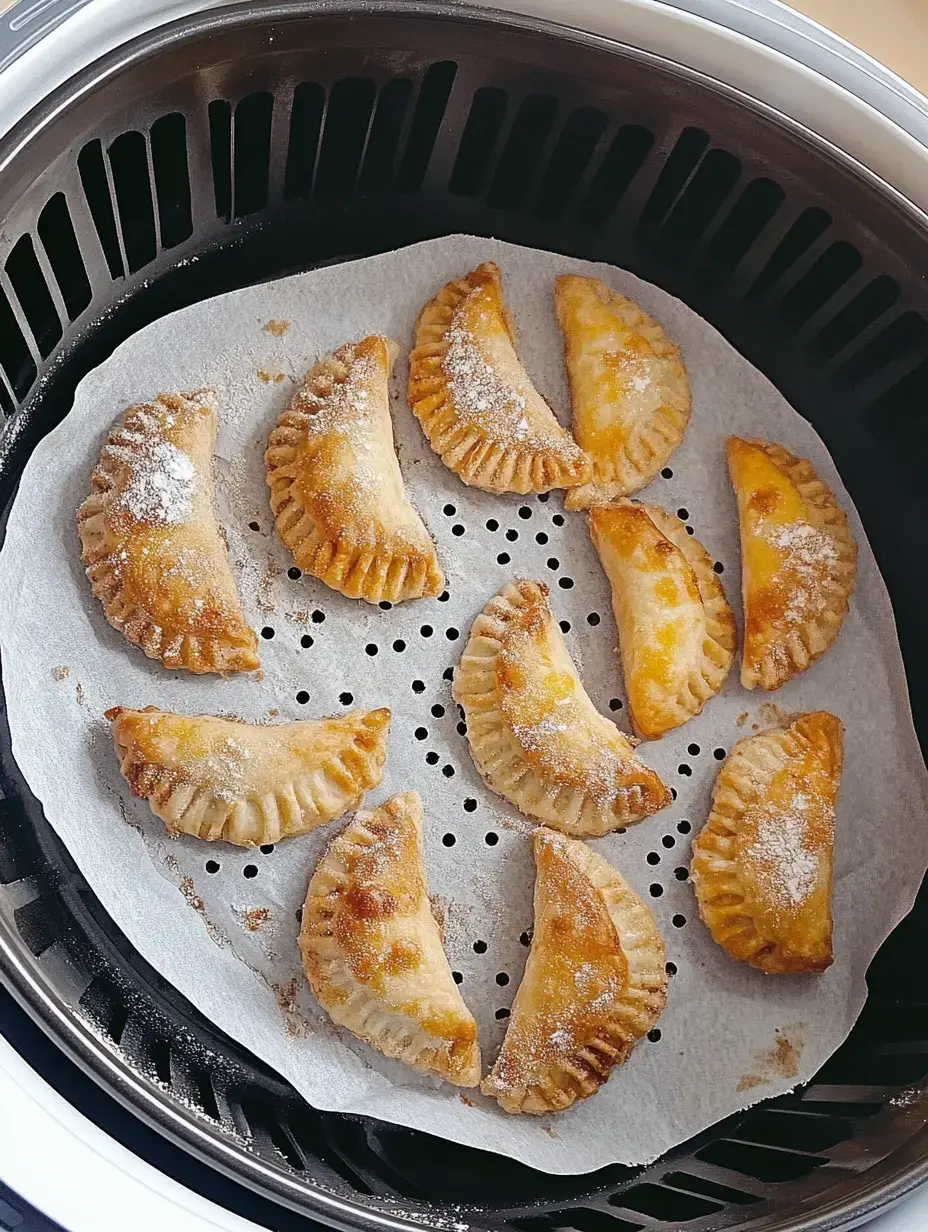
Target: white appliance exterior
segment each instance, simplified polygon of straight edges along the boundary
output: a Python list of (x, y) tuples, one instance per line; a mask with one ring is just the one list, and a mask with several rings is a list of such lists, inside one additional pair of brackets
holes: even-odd
[[(900, 192), (928, 215), (928, 101), (874, 60), (774, 0), (523, 0), (466, 0), (472, 7), (495, 7), (550, 20), (632, 44), (712, 76), (804, 124)], [(247, 1232), (258, 1227), (178, 1184), (111, 1139), (64, 1099), (0, 1037), (0, 1180), (69, 1232), (146, 1232), (170, 1228), (172, 1232)], [(0, 72), (0, 128), (6, 131), (75, 72), (134, 38), (178, 18), (229, 6), (230, 0), (72, 0), (69, 15)], [(923, 1232), (928, 1226), (928, 1185), (868, 1225), (868, 1232)], [(49, 0), (26, 4), (18, 29), (51, 27)]]

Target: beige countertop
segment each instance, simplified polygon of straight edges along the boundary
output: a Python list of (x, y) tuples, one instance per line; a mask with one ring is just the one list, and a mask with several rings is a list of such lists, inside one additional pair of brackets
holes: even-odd
[(864, 50), (928, 94), (928, 0), (790, 0), (792, 7), (819, 22)]

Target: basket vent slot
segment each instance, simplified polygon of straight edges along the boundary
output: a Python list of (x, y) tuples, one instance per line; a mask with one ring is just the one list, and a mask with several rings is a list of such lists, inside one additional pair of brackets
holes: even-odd
[(549, 95), (533, 95), (523, 99), (517, 110), (506, 142), (498, 161), (497, 168), (486, 200), (493, 209), (516, 209), (523, 203), (556, 119), (558, 107), (557, 101)]
[(208, 116), (210, 139), (210, 148), (216, 216), (228, 223), (232, 219), (232, 107), (226, 100), (213, 100), (208, 106)]
[(607, 221), (637, 175), (654, 144), (654, 135), (642, 125), (629, 124), (620, 127), (591, 181), (580, 207), (580, 221), (586, 225), (597, 226)]
[(849, 243), (840, 241), (830, 245), (815, 261), (811, 268), (806, 271), (783, 298), (779, 309), (783, 319), (791, 326), (799, 326), (822, 308), (862, 267), (862, 257), (858, 250)]
[(426, 173), (446, 110), (457, 71), (457, 64), (452, 61), (443, 61), (431, 65), (424, 75), (412, 120), (408, 139), (398, 176), (397, 187), (402, 192), (413, 192), (421, 186)]
[(869, 378), (881, 370), (896, 364), (928, 345), (928, 324), (921, 315), (913, 311), (907, 311), (893, 320), (870, 341), (849, 357), (836, 373), (836, 378), (843, 384), (849, 387)]
[(901, 293), (899, 283), (887, 275), (880, 275), (868, 284), (823, 327), (814, 344), (815, 351), (824, 358), (833, 358), (873, 325), (896, 303)]
[(716, 1213), (723, 1208), (721, 1204), (704, 1197), (669, 1189), (653, 1184), (639, 1184), (610, 1198), (611, 1203), (664, 1222), (674, 1224), (683, 1223)]
[(313, 82), (302, 82), (294, 89), (290, 121), (288, 150), (285, 175), (284, 195), (286, 200), (308, 199), (311, 193), (325, 106), (325, 90), (320, 84)]
[(457, 152), (449, 184), (449, 190), (452, 194), (462, 196), (473, 196), (480, 192), (497, 144), (508, 106), (508, 96), (505, 91), (496, 87), (480, 87), (475, 93)]
[(852, 1137), (854, 1131), (846, 1121), (838, 1117), (771, 1109), (761, 1112), (752, 1112), (738, 1128), (738, 1137), (756, 1144), (772, 1146), (815, 1154), (828, 1150)]
[(119, 136), (110, 146), (108, 152), (112, 173), (114, 189), (126, 260), (131, 273), (137, 272), (157, 256), (157, 242), (146, 138), (139, 132), (130, 131)]
[(656, 183), (641, 212), (638, 224), (639, 230), (646, 231), (659, 226), (685, 187), (700, 161), (709, 142), (709, 135), (704, 130), (693, 127), (683, 129), (661, 170)]
[(759, 1195), (736, 1189), (694, 1174), (685, 1172), (675, 1172), (664, 1175), (662, 1179), (664, 1183), (677, 1189), (716, 1199), (722, 1203), (737, 1205), (751, 1205), (763, 1200)]
[(235, 107), (233, 124), (234, 188), (233, 193), (234, 217), (239, 218), (258, 212), (266, 206), (269, 192), (270, 146), (274, 100), (271, 92), (257, 92), (242, 99)]
[(392, 181), (404, 122), (413, 94), (413, 82), (407, 78), (398, 78), (386, 83), (378, 96), (360, 177), (360, 188), (365, 191), (375, 190), (387, 187)]
[(126, 276), (111, 195), (100, 141), (96, 139), (84, 146), (78, 157), (78, 167), (84, 193), (103, 251), (111, 277), (115, 280)]
[(76, 236), (65, 196), (59, 192), (48, 201), (39, 216), (37, 227), (38, 234), (61, 293), (70, 320), (74, 321), (91, 303), (92, 291)]
[(30, 328), (42, 358), (48, 356), (62, 336), (62, 328), (55, 305), (36, 255), (31, 237), (25, 234), (14, 246), (7, 261), (5, 269)]
[(0, 364), (8, 380), (13, 393), (20, 402), (26, 395), (34, 382), (37, 373), (36, 366), (5, 292), (0, 289)]
[(748, 183), (727, 215), (721, 223), (707, 246), (706, 255), (713, 282), (723, 282), (739, 264), (757, 241), (784, 202), (786, 194), (779, 185), (767, 178), (757, 178)]
[(39, 956), (55, 942), (60, 933), (60, 914), (55, 905), (49, 898), (40, 896), (18, 907), (14, 912), (14, 922), (25, 944), (34, 955)]
[(739, 180), (742, 169), (740, 160), (725, 150), (711, 149), (705, 156), (664, 222), (661, 235), (674, 243), (685, 244), (698, 240), (715, 217)]
[(320, 196), (346, 195), (351, 193), (358, 173), (372, 116), (376, 94), (374, 82), (367, 78), (346, 78), (335, 83), (332, 89), (326, 114), (314, 192)]
[(591, 161), (595, 151), (608, 126), (608, 117), (601, 111), (587, 106), (573, 110), (565, 121), (540, 184), (534, 209), (535, 216), (545, 221), (554, 221), (560, 218), (573, 197), (579, 183)]
[(193, 233), (192, 213), (185, 117), (179, 113), (172, 113), (162, 117), (153, 124), (150, 131), (151, 158), (154, 175), (159, 221), (161, 246), (170, 249), (188, 239)]
[(826, 211), (818, 207), (811, 207), (804, 210), (793, 223), (762, 269), (748, 293), (749, 297), (759, 296), (770, 290), (832, 225), (832, 218)]
[(642, 1232), (644, 1225), (621, 1218), (605, 1211), (572, 1207), (562, 1212), (545, 1216), (536, 1216), (510, 1220), (510, 1225), (522, 1232), (552, 1232), (563, 1229), (572, 1229), (576, 1232)]
[(756, 1179), (765, 1183), (773, 1183), (791, 1181), (807, 1176), (828, 1161), (824, 1158), (818, 1158), (722, 1138), (710, 1143), (696, 1152), (696, 1157), (701, 1160)]

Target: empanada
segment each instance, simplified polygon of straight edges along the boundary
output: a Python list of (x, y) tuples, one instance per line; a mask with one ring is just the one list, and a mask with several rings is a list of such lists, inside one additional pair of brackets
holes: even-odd
[(468, 739), (475, 764), (489, 786), (529, 816), (571, 835), (597, 836), (638, 821), (669, 805), (672, 797), (656, 773), (634, 755), (634, 742), (595, 709), (579, 678), (549, 604), (546, 585), (520, 579), (507, 584), (478, 615), (453, 682), (453, 695), (465, 712)]
[(466, 484), (497, 492), (529, 493), (568, 487), (590, 477), (589, 461), (568, 432), (559, 425), (550, 408), (532, 384), (515, 352), (513, 327), (502, 298), (500, 271), (494, 263), (483, 263), (464, 278), (447, 284), (422, 310), (417, 323), (416, 344), (410, 359), (409, 401), (434, 451)]
[(681, 442), (690, 416), (691, 399), (689, 384), (680, 349), (668, 339), (660, 325), (631, 300), (596, 278), (562, 274), (556, 281), (555, 298), (557, 315), (564, 339), (565, 365), (572, 397), (574, 437), (593, 462), (592, 481), (571, 489), (564, 502), (567, 509), (579, 509), (635, 492), (651, 481)]
[(606, 1082), (613, 1068), (624, 1063), (639, 1039), (654, 1027), (664, 1008), (668, 981), (664, 945), (651, 912), (613, 867), (583, 843), (539, 827), (534, 836), (536, 871), (533, 938), (524, 974), (513, 1004), (509, 1026), (496, 1065), (480, 1085), (483, 1093), (496, 1099), (506, 1112), (542, 1114), (562, 1110), (594, 1093)]
[(728, 463), (739, 507), (745, 627), (741, 679), (744, 688), (777, 689), (824, 654), (838, 637), (856, 581), (857, 549), (844, 511), (839, 508), (829, 487), (820, 479), (809, 462), (790, 453), (777, 444), (731, 437), (728, 442)]
[(169, 831), (246, 846), (273, 843), (284, 837), (307, 833), (358, 806), (366, 792), (379, 784), (383, 774), (391, 712), (384, 708), (368, 712), (354, 711), (336, 718), (263, 726), (206, 715), (182, 715), (150, 707), (143, 710), (116, 707), (107, 711), (121, 771), (134, 795), (147, 799), (153, 813), (164, 821)]
[(732, 957), (773, 975), (825, 971), (833, 962), (831, 905), (836, 801), (843, 761), (843, 730), (839, 719), (825, 711), (796, 715), (785, 727), (768, 730), (739, 742), (718, 772), (709, 820), (693, 844), (692, 877), (702, 918), (716, 940)]
[(590, 510), (590, 531), (612, 589), (613, 604), (630, 715), (637, 734), (653, 740), (699, 713), (708, 699), (720, 691), (733, 663), (736, 640), (735, 619), (708, 554), (679, 519), (654, 506), (624, 500)]
[(195, 673), (247, 671), (258, 669), (257, 638), (245, 619), (213, 506), (212, 462), (217, 428), (215, 394), (208, 389), (185, 395), (161, 394), (154, 402), (129, 408), (109, 434), (91, 478), (91, 492), (80, 507), (77, 519), (86, 574), (110, 624), (148, 655), (172, 669), (183, 668)]
[(330, 844), (310, 880), (302, 916), (300, 943), (305, 973), (315, 995), (331, 1019), (391, 1058), (460, 1086), (475, 1087), (480, 1081), (481, 1065), (476, 1023), (455, 986), (428, 896), (421, 853), (422, 804), (417, 791), (397, 795), (374, 811), (360, 812)]
[(373, 603), (437, 596), (445, 585), (431, 536), (407, 497), (394, 446), (388, 383), (397, 350), (396, 344), (379, 335), (342, 346), (312, 367), (270, 436), (265, 458), (271, 504), (280, 537), (293, 554), (298, 567), (346, 595)]

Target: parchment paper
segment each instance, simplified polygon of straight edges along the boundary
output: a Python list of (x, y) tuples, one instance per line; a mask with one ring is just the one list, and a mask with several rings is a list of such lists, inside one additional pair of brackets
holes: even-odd
[[(106, 909), (140, 953), (216, 1024), (288, 1078), (317, 1107), (373, 1116), (501, 1153), (551, 1173), (583, 1173), (613, 1162), (644, 1163), (738, 1109), (809, 1079), (847, 1035), (865, 1001), (865, 971), (882, 940), (910, 907), (928, 862), (926, 774), (913, 731), (889, 598), (851, 503), (819, 438), (760, 374), (680, 301), (620, 270), (460, 235), (226, 294), (158, 320), (130, 339), (80, 384), (71, 413), (37, 448), (25, 471), (0, 560), (0, 643), (14, 754), (33, 791)], [(677, 792), (673, 806), (642, 824), (592, 845), (617, 866), (654, 910), (675, 968), (659, 1039), (643, 1041), (601, 1093), (558, 1118), (509, 1117), (475, 1092), (462, 1093), (394, 1065), (325, 1020), (301, 978), (296, 917), (314, 861), (340, 823), (262, 852), (172, 838), (120, 779), (103, 711), (114, 704), (233, 714), (257, 722), (337, 714), (351, 704), (394, 709), (386, 777), (368, 804), (415, 786), (424, 796), (426, 866), (450, 961), (479, 1023), (486, 1064), (494, 1058), (526, 956), (533, 880), (528, 824), (484, 786), (472, 764), (448, 682), (475, 614), (511, 575), (545, 579), (592, 699), (626, 724), (608, 590), (581, 515), (563, 515), (561, 499), (494, 496), (466, 488), (432, 453), (405, 402), (405, 361), (417, 311), (441, 284), (488, 258), (499, 262), (527, 369), (563, 420), (568, 406), (552, 304), (553, 278), (564, 270), (598, 274), (652, 311), (683, 349), (693, 388), (693, 417), (685, 442), (644, 497), (680, 514), (723, 567), (729, 599), (741, 609), (736, 514), (722, 449), (727, 433), (766, 436), (811, 459), (847, 509), (861, 549), (859, 587), (837, 645), (819, 664), (773, 696), (783, 711), (831, 708), (846, 724), (846, 763), (837, 817), (836, 963), (820, 977), (768, 978), (729, 959), (702, 928), (686, 875), (691, 837), (705, 819), (719, 751), (770, 721), (770, 699), (741, 690), (735, 670), (724, 691), (693, 721), (640, 751)], [(221, 510), (246, 608), (262, 639), (263, 675), (222, 680), (170, 674), (129, 645), (106, 622), (80, 567), (75, 515), (107, 430), (125, 407), (164, 391), (206, 386), (216, 387), (222, 408), (217, 468)], [(287, 576), (292, 562), (273, 534), (261, 462), (266, 436), (304, 370), (323, 352), (373, 331), (393, 336), (404, 351), (394, 382), (394, 432), (408, 488), (435, 537), (448, 578), (448, 597), (382, 610), (343, 598), (312, 579)]]

